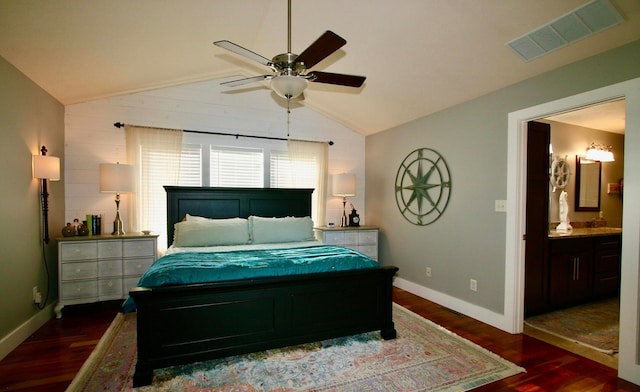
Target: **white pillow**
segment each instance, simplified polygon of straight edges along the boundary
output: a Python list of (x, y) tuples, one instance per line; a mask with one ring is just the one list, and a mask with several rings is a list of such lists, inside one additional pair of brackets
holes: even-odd
[(236, 245), (245, 244), (249, 242), (249, 233), (248, 220), (241, 218), (219, 219), (212, 219), (203, 218), (199, 219), (179, 222), (174, 225), (174, 240), (173, 245), (177, 247), (196, 247), (205, 246)]
[(257, 244), (258, 243), (296, 242), (314, 240), (313, 226), (313, 222), (310, 217), (301, 217), (269, 218), (254, 216), (249, 217), (252, 242)]
[(212, 219), (213, 218), (209, 218), (198, 216), (191, 215), (187, 213), (184, 220), (189, 221), (207, 221)]

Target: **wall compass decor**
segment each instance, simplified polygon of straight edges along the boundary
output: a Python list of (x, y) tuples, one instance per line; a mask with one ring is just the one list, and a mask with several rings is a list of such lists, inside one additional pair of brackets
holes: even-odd
[(397, 205), (403, 217), (413, 224), (421, 226), (428, 225), (436, 221), (446, 209), (451, 191), (451, 181), (449, 169), (443, 157), (433, 149), (427, 148), (419, 148), (410, 153), (401, 163), (396, 176), (395, 185), (395, 193)]

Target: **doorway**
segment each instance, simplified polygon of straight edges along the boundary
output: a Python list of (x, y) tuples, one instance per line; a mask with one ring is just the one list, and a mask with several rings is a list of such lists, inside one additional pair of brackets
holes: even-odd
[[(625, 114), (625, 100), (619, 100), (531, 121), (527, 127), (527, 171), (525, 273), (525, 333), (601, 363), (617, 369), (619, 306), (618, 290), (619, 284), (619, 257), (620, 235), (611, 233), (610, 227), (621, 228), (622, 214), (622, 200), (617, 188), (608, 190), (607, 184), (618, 183), (623, 174)], [(596, 199), (593, 208), (582, 208), (576, 198), (587, 181), (578, 181), (577, 175), (581, 173), (578, 156), (582, 158), (583, 168), (592, 168), (596, 192), (592, 197)], [(585, 161), (586, 147), (595, 142), (610, 148), (614, 157), (614, 162)], [(561, 194), (567, 202), (569, 232), (560, 236), (555, 229), (560, 224), (559, 201)], [(580, 257), (579, 279), (569, 273), (570, 267), (566, 260)], [(602, 249), (600, 244), (607, 244), (606, 258)], [(577, 249), (587, 244), (589, 249)]]
[[(524, 232), (526, 172), (526, 122), (538, 118), (625, 97), (627, 104), (627, 132), (625, 136), (625, 155), (630, 156), (640, 156), (640, 78), (565, 98), (510, 113), (508, 117), (507, 222), (505, 253), (506, 257), (505, 302), (505, 320), (509, 322), (510, 332), (522, 333), (524, 316)], [(625, 229), (625, 239), (622, 245), (622, 267), (620, 325), (620, 347), (618, 373), (620, 377), (640, 385), (640, 347), (639, 343), (640, 328), (638, 303), (640, 274), (639, 268), (640, 248), (640, 222), (637, 218), (640, 214), (640, 161), (637, 165), (633, 160), (627, 160), (625, 167), (625, 206), (623, 214), (623, 225)]]

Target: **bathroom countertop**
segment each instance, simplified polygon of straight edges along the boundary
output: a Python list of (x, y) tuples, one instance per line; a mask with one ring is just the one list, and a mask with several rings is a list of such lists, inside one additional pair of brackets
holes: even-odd
[(562, 232), (558, 232), (555, 230), (551, 230), (548, 235), (549, 239), (560, 238), (570, 238), (583, 237), (600, 236), (609, 235), (622, 234), (622, 228), (610, 227), (599, 227), (595, 228), (577, 228), (570, 230), (566, 233)]

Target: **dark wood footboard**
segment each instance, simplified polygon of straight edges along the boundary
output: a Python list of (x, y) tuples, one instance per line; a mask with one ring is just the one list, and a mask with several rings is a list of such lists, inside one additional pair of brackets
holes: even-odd
[(151, 384), (154, 369), (187, 363), (293, 345), (378, 330), (384, 339), (394, 339), (396, 334), (392, 316), (392, 279), (398, 269), (393, 266), (372, 269), (315, 274), (157, 288), (133, 288), (130, 293), (137, 305), (138, 358), (134, 378), (134, 387)]

